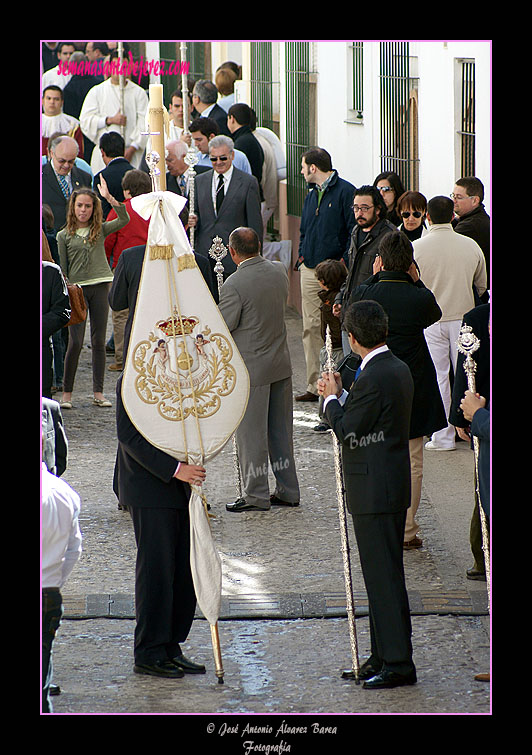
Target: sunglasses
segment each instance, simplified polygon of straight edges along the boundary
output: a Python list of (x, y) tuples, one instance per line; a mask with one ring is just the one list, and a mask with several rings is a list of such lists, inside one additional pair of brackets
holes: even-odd
[(410, 211), (405, 211), (401, 212), (401, 217), (406, 218), (410, 217), (410, 215), (412, 215), (416, 218), (418, 218), (422, 217), (423, 213), (418, 211), (408, 212)]
[(227, 156), (222, 156), (218, 157), (210, 157), (211, 162), (217, 162), (218, 160), (222, 162), (224, 162), (228, 160), (230, 158)]

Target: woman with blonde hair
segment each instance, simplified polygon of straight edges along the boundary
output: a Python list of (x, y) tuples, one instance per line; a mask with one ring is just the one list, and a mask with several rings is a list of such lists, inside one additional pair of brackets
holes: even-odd
[[(104, 244), (105, 237), (129, 223), (129, 216), (125, 207), (111, 196), (104, 178), (100, 177), (99, 193), (115, 208), (117, 219), (103, 222), (101, 201), (95, 191), (84, 187), (73, 192), (69, 200), (65, 227), (57, 235), (57, 240), (61, 269), (68, 282), (78, 284), (82, 287), (91, 327), (91, 343), (94, 404), (99, 407), (109, 407), (113, 405), (104, 397), (103, 390), (105, 367), (105, 341), (109, 308), (108, 295), (113, 275), (107, 260)], [(63, 394), (61, 405), (64, 409), (72, 409), (72, 394), (76, 372), (85, 334), (86, 321), (69, 327), (69, 342), (65, 358)]]

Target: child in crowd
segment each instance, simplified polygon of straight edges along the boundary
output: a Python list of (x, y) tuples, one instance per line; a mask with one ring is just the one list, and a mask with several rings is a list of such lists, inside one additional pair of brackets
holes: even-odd
[[(347, 276), (347, 270), (345, 265), (342, 261), (327, 259), (318, 264), (315, 269), (315, 276), (321, 288), (318, 295), (321, 300), (320, 310), (321, 316), (321, 334), (324, 344), (320, 352), (320, 369), (324, 372), (327, 359), (327, 354), (325, 343), (327, 324), (330, 329), (332, 345), (332, 356), (335, 370), (344, 357), (342, 346), (341, 327), (341, 322), (332, 312), (332, 308), (335, 298), (344, 282)], [(318, 409), (320, 421), (313, 429), (317, 432), (325, 432), (330, 429), (323, 415), (322, 408), (324, 399), (320, 396)]]

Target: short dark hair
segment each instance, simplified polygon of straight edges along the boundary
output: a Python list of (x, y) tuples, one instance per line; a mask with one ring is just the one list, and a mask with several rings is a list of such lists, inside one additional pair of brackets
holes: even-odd
[(436, 196), (429, 201), (427, 207), (427, 211), (433, 224), (438, 224), (450, 223), (454, 215), (454, 203), (450, 197), (440, 196)]
[(232, 105), (229, 109), (227, 113), (228, 116), (232, 116), (237, 122), (240, 126), (249, 126), (251, 122), (251, 114), (249, 105), (242, 103), (237, 103)]
[(47, 85), (43, 90), (42, 94), (43, 98), (46, 91), (51, 90), (59, 92), (62, 101), (63, 99), (64, 101), (64, 95), (63, 91), (59, 86), (55, 85)]
[(410, 241), (404, 233), (400, 231), (390, 231), (382, 236), (381, 240), (378, 247), (378, 252), (381, 258), (385, 270), (399, 272), (408, 272), (413, 260), (413, 247)]
[(188, 130), (192, 133), (197, 131), (201, 132), (203, 136), (209, 137), (211, 134), (218, 135), (220, 130), (218, 124), (214, 119), (207, 117), (199, 117), (194, 119), (191, 123)]
[(480, 201), (483, 202), (484, 196), (484, 187), (482, 182), (476, 177), (469, 176), (467, 177), (462, 177), (456, 181), (456, 185), (463, 187), (466, 191), (468, 196), (478, 196)]
[(364, 185), (354, 190), (353, 203), (357, 196), (371, 196), (371, 197), (376, 208), (380, 209), (379, 218), (381, 219), (385, 218), (387, 213), (387, 208), (380, 191), (374, 186), (368, 185)]
[(256, 256), (260, 251), (260, 240), (255, 230), (249, 227), (239, 227), (232, 231), (229, 237), (229, 244), (240, 257), (247, 257)]
[(102, 134), (99, 141), (99, 147), (104, 151), (107, 156), (112, 158), (117, 157), (124, 156), (125, 150), (125, 142), (123, 136), (117, 132), (112, 131)]
[(308, 166), (315, 165), (317, 169), (323, 172), (328, 172), (332, 170), (332, 159), (330, 154), (324, 149), (316, 147), (311, 147), (302, 154), (302, 158)]
[(122, 178), (121, 185), (123, 190), (128, 190), (132, 197), (151, 192), (151, 180), (147, 173), (139, 169), (131, 169), (126, 172)]
[(339, 290), (347, 276), (347, 271), (346, 267), (341, 261), (333, 259), (326, 259), (316, 265), (315, 272), (316, 279), (323, 282), (327, 289), (332, 290)]
[(388, 317), (380, 304), (373, 300), (368, 299), (354, 302), (348, 306), (345, 313), (344, 320), (344, 327), (364, 348), (373, 348), (382, 344), (385, 342), (388, 334)]

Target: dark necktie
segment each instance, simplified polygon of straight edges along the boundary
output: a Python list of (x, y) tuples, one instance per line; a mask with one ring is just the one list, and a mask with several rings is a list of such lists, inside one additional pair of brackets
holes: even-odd
[(224, 178), (221, 173), (218, 178), (218, 185), (216, 193), (216, 209), (218, 215), (224, 198)]

